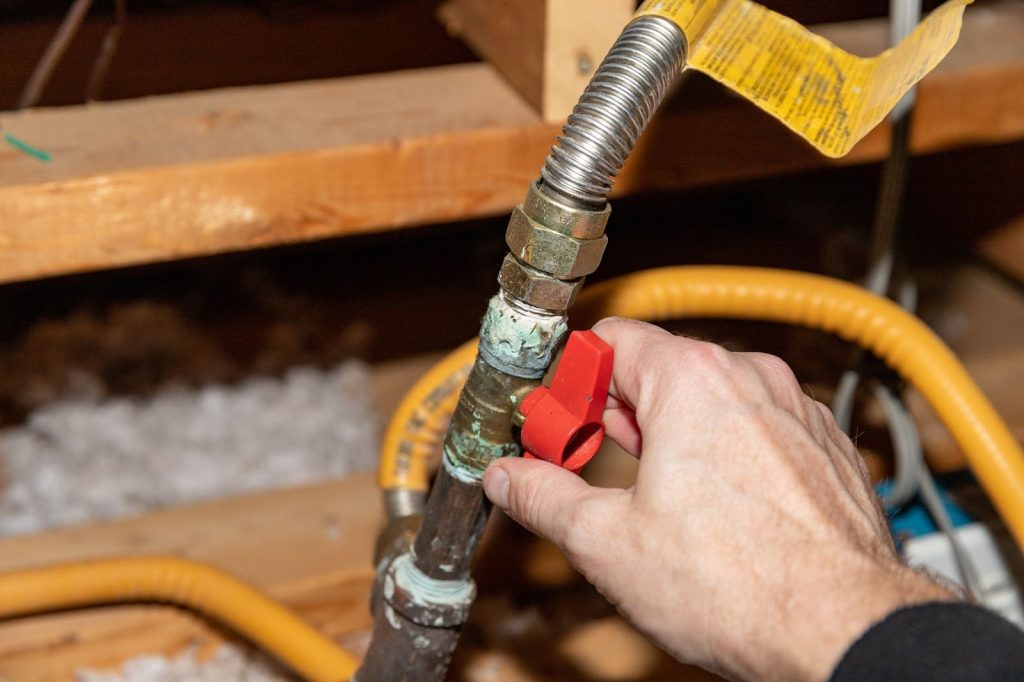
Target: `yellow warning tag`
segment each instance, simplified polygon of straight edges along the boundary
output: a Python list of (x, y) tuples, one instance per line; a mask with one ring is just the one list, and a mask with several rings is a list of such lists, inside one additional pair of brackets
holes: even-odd
[(658, 15), (672, 20), (683, 30), (688, 42), (687, 67), (706, 73), (777, 118), (827, 156), (836, 157), (844, 155), (894, 108), (906, 92), (941, 61), (958, 39), (965, 6), (974, 0), (949, 0), (933, 12), (897, 46), (874, 57), (862, 58), (848, 53), (794, 21), (748, 0), (645, 0), (636, 15)]

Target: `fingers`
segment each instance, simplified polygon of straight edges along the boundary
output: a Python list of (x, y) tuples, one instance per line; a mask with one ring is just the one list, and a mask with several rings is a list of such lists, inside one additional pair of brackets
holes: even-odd
[(640, 405), (642, 393), (656, 375), (659, 364), (650, 360), (652, 348), (668, 340), (676, 340), (670, 333), (652, 324), (619, 318), (607, 318), (597, 323), (592, 330), (614, 349), (613, 373), (610, 388), (611, 395), (635, 409)]
[(602, 537), (601, 529), (615, 512), (605, 503), (621, 495), (624, 491), (593, 488), (577, 475), (544, 461), (506, 458), (492, 464), (485, 473), (483, 484), (484, 490), (490, 500), (520, 524), (552, 542), (569, 553), (585, 553), (585, 546), (590, 540)]
[(634, 411), (627, 405), (613, 398), (609, 400), (609, 405), (606, 409), (603, 418), (607, 436), (615, 441), (623, 449), (634, 457), (640, 458), (642, 446), (642, 434)]

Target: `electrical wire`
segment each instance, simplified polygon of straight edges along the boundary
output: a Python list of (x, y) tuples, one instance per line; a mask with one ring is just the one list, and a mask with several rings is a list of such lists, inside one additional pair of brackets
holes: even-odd
[(86, 102), (98, 101), (101, 95), (103, 86), (117, 50), (127, 22), (125, 0), (114, 0), (114, 25), (110, 27), (106, 33), (89, 75), (86, 91)]
[[(883, 382), (877, 382), (874, 391), (875, 399), (882, 405), (892, 441), (895, 464), (892, 484), (882, 497), (886, 507), (900, 507), (918, 495), (939, 530), (949, 539), (962, 584), (976, 599), (983, 600), (984, 592), (973, 563), (959, 539), (936, 483), (924, 460), (917, 427), (899, 394)], [(866, 288), (881, 296), (886, 296), (892, 284), (898, 231), (901, 220), (909, 154), (910, 119), (916, 96), (916, 89), (911, 89), (889, 115), (892, 126), (890, 153), (884, 166), (872, 233)], [(844, 431), (850, 431), (854, 403), (861, 378), (861, 369), (855, 368), (843, 372), (831, 406), (837, 423)], [(920, 22), (921, 0), (890, 0), (891, 45), (897, 45)], [(901, 286), (899, 296), (901, 306), (910, 311), (916, 310), (917, 288), (909, 278)]]
[(901, 417), (907, 413), (904, 403), (890, 386), (878, 382), (874, 387), (874, 395), (877, 402), (883, 407), (888, 425), (893, 448), (895, 473), (891, 486), (882, 498), (887, 507), (900, 507), (913, 499), (918, 493), (922, 476), (928, 476), (921, 452), (919, 436), (911, 420), (907, 429)]
[(32, 73), (29, 80), (17, 99), (15, 108), (20, 110), (33, 107), (37, 104), (51, 78), (54, 71), (77, 32), (92, 4), (92, 0), (74, 0), (63, 20), (57, 32), (51, 40)]

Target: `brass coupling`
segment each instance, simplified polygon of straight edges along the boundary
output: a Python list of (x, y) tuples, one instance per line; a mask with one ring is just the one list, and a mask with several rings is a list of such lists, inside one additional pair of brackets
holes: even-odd
[(530, 306), (550, 311), (565, 311), (572, 305), (585, 277), (598, 268), (607, 244), (604, 232), (610, 213), (610, 205), (596, 211), (570, 206), (546, 194), (535, 181), (531, 186), (523, 203), (514, 209), (506, 233), (506, 241), (511, 253), (504, 260), (499, 276), (499, 285), (507, 294)]

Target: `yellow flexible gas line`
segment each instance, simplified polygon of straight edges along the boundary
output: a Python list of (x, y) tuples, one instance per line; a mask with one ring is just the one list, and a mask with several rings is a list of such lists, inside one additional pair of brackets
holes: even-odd
[[(917, 388), (934, 407), (965, 452), (974, 471), (1019, 543), (1024, 547), (1024, 452), (953, 354), (926, 325), (891, 302), (848, 283), (810, 274), (765, 269), (728, 267), (677, 267), (635, 273), (588, 288), (577, 307), (577, 316), (588, 323), (609, 315), (655, 320), (685, 317), (723, 317), (784, 322), (829, 331), (874, 352)], [(220, 620), (282, 660), (305, 678), (320, 681), (348, 679), (357, 667), (356, 659), (284, 608), (248, 586), (210, 567), (174, 558), (122, 558), (30, 570), (0, 575), (0, 617), (124, 601), (164, 601), (191, 608)], [(418, 382), (407, 395), (391, 420), (382, 450), (380, 483), (385, 488), (427, 489), (429, 453), (437, 448), (477, 347), (471, 341), (450, 354)]]
[[(574, 311), (574, 318), (591, 323), (605, 316), (621, 316), (655, 321), (684, 317), (720, 317), (781, 322), (828, 331), (871, 351), (885, 361), (927, 399), (961, 447), (980, 482), (1020, 545), (1024, 549), (1024, 453), (1007, 427), (949, 348), (921, 321), (892, 302), (846, 282), (807, 273), (746, 267), (694, 266), (650, 270), (617, 278), (588, 288)], [(426, 491), (428, 459), (438, 446), (458, 392), (449, 371), (464, 373), (473, 360), (476, 345), (468, 343), (453, 352), (413, 387), (408, 396), (431, 395), (430, 405), (404, 400), (389, 425), (381, 455), (380, 482), (385, 489), (404, 487)], [(426, 425), (426, 431), (417, 431), (417, 425)], [(431, 443), (426, 437), (439, 434)]]
[(201, 612), (219, 621), (274, 655), (306, 679), (322, 682), (336, 682), (349, 679), (356, 670), (358, 660), (305, 622), (292, 612), (243, 582), (209, 566), (172, 557), (132, 557), (81, 562), (0, 574), (0, 618), (101, 604), (146, 601), (166, 602)]
[(429, 464), (445, 436), (449, 419), (455, 408), (461, 390), (476, 356), (477, 340), (472, 339), (452, 351), (420, 378), (405, 395), (392, 416), (382, 442), (378, 471), (378, 482), (382, 489), (406, 488), (423, 492), (427, 491), (430, 477)]

